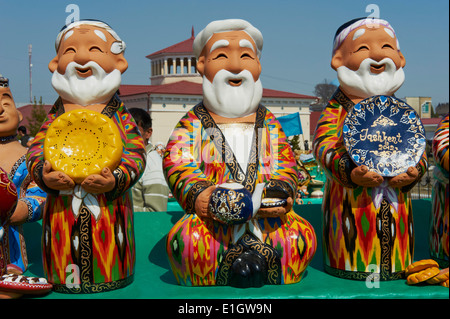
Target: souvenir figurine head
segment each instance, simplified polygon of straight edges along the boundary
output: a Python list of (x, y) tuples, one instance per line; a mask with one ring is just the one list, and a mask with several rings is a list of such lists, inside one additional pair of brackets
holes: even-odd
[(229, 118), (236, 118), (246, 116), (255, 112), (260, 102), (262, 95), (262, 85), (259, 77), (261, 73), (260, 56), (263, 43), (262, 33), (246, 21), (237, 19), (231, 19), (211, 22), (197, 36), (194, 41), (193, 47), (197, 60), (197, 69), (203, 77), (204, 106), (210, 111), (221, 116)]
[[(9, 86), (9, 80), (0, 75), (0, 144), (16, 140), (17, 127), (22, 119), (22, 115), (16, 108)], [(18, 197), (16, 188), (14, 184), (10, 179), (8, 173), (0, 166), (0, 242), (4, 232), (2, 226), (8, 221), (15, 209)], [(2, 150), (2, 155), (7, 157), (5, 149)]]
[(0, 141), (5, 141), (9, 139), (14, 139), (17, 133), (17, 129), (19, 124), (22, 119), (22, 114), (16, 108), (12, 94), (9, 87), (9, 80), (5, 78), (0, 75)]
[(337, 31), (334, 40), (331, 64), (332, 68), (336, 70), (341, 89), (348, 95), (357, 98), (364, 99), (376, 95), (393, 95), (400, 87), (403, 83), (404, 79), (404, 73), (405, 59), (403, 55), (400, 51), (399, 43), (393, 28), (387, 21), (379, 19), (365, 18), (360, 18), (348, 22), (340, 27)]
[(53, 73), (52, 85), (64, 101), (84, 106), (108, 102), (120, 86), (121, 74), (126, 71), (128, 64), (124, 56), (125, 44), (111, 27), (105, 23), (94, 20), (80, 20), (72, 23), (64, 27), (58, 35), (55, 43), (56, 55), (49, 64), (49, 70)]

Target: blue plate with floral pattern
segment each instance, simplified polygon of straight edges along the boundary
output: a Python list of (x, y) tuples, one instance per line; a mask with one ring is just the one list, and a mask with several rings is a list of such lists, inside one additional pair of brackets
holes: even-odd
[(420, 161), (426, 146), (425, 130), (418, 115), (413, 108), (403, 101), (391, 96), (378, 95), (366, 99), (355, 105), (348, 113), (344, 121), (343, 130), (344, 145), (356, 165), (365, 165), (372, 171), (386, 177), (392, 177), (405, 172), (409, 167), (414, 166)]

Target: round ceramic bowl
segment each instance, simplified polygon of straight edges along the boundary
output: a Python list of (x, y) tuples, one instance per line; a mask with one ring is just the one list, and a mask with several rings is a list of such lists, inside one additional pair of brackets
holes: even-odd
[(212, 214), (219, 220), (227, 224), (241, 224), (246, 222), (252, 217), (253, 211), (252, 195), (244, 186), (238, 183), (232, 182), (219, 185), (212, 193), (209, 203), (209, 208)]

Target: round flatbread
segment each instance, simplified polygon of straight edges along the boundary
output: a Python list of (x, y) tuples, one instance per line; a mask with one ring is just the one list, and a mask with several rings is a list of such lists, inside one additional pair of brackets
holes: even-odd
[(75, 183), (79, 184), (88, 176), (94, 174), (99, 174), (103, 169), (107, 167), (113, 170), (117, 167), (121, 160), (123, 149), (122, 139), (119, 130), (112, 119), (98, 112), (89, 110), (82, 109), (67, 112), (56, 118), (50, 126), (46, 134), (44, 145), (44, 158), (51, 163), (53, 170), (63, 172), (73, 179)]
[(426, 282), (430, 284), (439, 284), (441, 283), (449, 280), (449, 268), (447, 267), (448, 268), (443, 269), (435, 276), (427, 280)]
[(427, 259), (423, 260), (417, 261), (408, 266), (405, 270), (405, 276), (408, 276), (414, 273), (419, 272), (427, 268), (434, 267), (438, 267), (439, 269), (439, 264), (434, 260), (430, 259)]
[(430, 267), (420, 271), (410, 274), (407, 278), (407, 282), (410, 286), (411, 285), (417, 284), (425, 281), (439, 274), (440, 271), (438, 267)]

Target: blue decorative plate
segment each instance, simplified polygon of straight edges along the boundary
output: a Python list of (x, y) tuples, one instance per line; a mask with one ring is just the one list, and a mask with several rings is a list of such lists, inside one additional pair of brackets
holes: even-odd
[(419, 162), (426, 147), (425, 131), (419, 117), (412, 107), (395, 97), (379, 95), (368, 98), (355, 105), (345, 118), (343, 128), (344, 145), (356, 165), (365, 165), (372, 171), (376, 172), (385, 177), (392, 177), (405, 172), (409, 167), (414, 166)]

